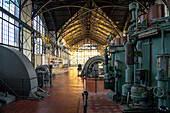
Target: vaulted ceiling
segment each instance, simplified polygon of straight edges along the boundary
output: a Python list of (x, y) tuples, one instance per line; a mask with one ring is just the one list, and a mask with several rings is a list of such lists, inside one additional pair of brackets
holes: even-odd
[(34, 17), (42, 12), (44, 17), (49, 31), (56, 31), (57, 35), (57, 38), (61, 37), (65, 40), (67, 44), (71, 46), (80, 41), (86, 38), (89, 38), (98, 42), (102, 44), (102, 45), (106, 44), (106, 35), (110, 34), (113, 38), (116, 36), (122, 37), (122, 32), (126, 30), (126, 29), (129, 24), (130, 17), (128, 7), (129, 3), (135, 1), (139, 3), (141, 8), (139, 9), (145, 11), (143, 10), (155, 1), (153, 0), (100, 0), (84, 0), (80, 1), (74, 0), (33, 0), (34, 8), (34, 12), (32, 17)]

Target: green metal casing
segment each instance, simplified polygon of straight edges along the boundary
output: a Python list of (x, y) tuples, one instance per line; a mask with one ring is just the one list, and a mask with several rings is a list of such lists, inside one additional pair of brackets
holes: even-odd
[[(147, 69), (148, 71), (148, 75), (146, 79), (146, 85), (150, 87), (154, 87), (161, 86), (158, 84), (157, 83), (156, 77), (157, 75), (157, 55), (162, 53), (161, 36), (160, 29), (159, 31), (158, 29), (157, 34), (149, 36), (145, 36), (139, 39), (141, 40), (137, 42), (139, 43), (140, 41), (142, 44), (142, 46), (140, 48), (142, 52), (142, 58), (140, 62), (138, 62), (142, 64), (142, 69)], [(170, 31), (166, 31), (165, 33), (164, 31), (164, 39), (165, 53), (170, 53)], [(168, 82), (168, 91), (170, 91), (170, 79)], [(161, 85), (163, 87), (167, 87), (165, 85)], [(169, 106), (170, 104), (170, 99), (169, 101)], [(170, 109), (170, 106), (169, 107)]]

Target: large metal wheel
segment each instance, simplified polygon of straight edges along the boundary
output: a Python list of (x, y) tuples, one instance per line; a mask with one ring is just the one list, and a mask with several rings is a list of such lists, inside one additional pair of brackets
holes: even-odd
[(87, 75), (85, 76), (90, 76), (92, 72), (92, 68), (99, 63), (104, 63), (104, 57), (100, 56), (96, 56), (94, 57), (93, 57), (88, 60), (87, 61), (85, 64), (81, 74), (81, 76)]

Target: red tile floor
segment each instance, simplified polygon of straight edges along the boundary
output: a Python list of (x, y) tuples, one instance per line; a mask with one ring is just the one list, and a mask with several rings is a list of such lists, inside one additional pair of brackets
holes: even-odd
[[(1, 108), (0, 107), (0, 112), (5, 113), (83, 113), (82, 95), (83, 87), (83, 82), (82, 78), (78, 77), (77, 76), (77, 69), (76, 67), (72, 67), (68, 72), (61, 74), (57, 74), (54, 79), (53, 82), (54, 86), (52, 87), (45, 88), (45, 90), (49, 91), (50, 96), (49, 97), (39, 101), (23, 100), (18, 100), (10, 104), (6, 105)], [(89, 92), (88, 101), (87, 113), (121, 113), (121, 108), (120, 110), (119, 105), (117, 102), (110, 100), (107, 96), (107, 92), (110, 90), (105, 90), (103, 81), (98, 81), (97, 84), (97, 93), (94, 93), (95, 89), (95, 81), (93, 80), (88, 79), (87, 82), (87, 91)]]

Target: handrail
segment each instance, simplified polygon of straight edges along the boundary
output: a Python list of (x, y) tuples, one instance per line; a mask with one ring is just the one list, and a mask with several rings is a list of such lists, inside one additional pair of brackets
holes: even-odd
[(86, 76), (84, 76), (83, 80), (84, 80), (83, 93), (82, 92), (83, 100), (83, 106), (84, 110), (83, 108), (84, 113), (87, 113), (87, 104), (88, 94), (86, 84)]

